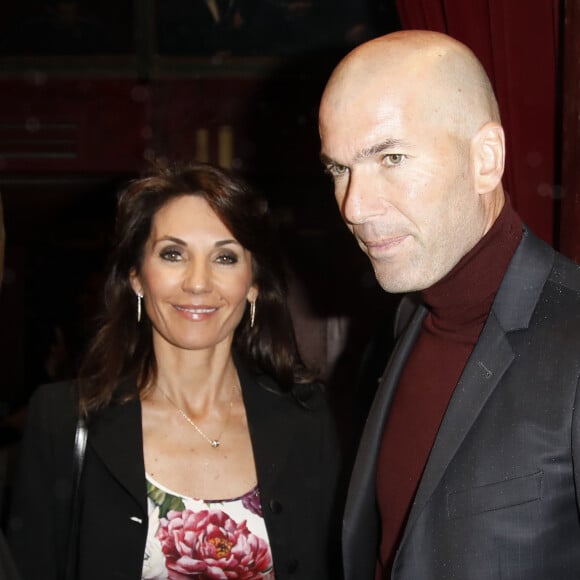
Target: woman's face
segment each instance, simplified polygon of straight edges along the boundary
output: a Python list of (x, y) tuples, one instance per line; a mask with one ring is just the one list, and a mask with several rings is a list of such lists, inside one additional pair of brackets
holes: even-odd
[(239, 244), (231, 233), (203, 198), (192, 195), (184, 195), (170, 201), (155, 214), (149, 238), (146, 244), (141, 272), (131, 274), (131, 283), (134, 291), (143, 295), (145, 311), (151, 320), (155, 347), (168, 346), (188, 350), (209, 349), (221, 344), (229, 347), (235, 330), (243, 315), (248, 300), (254, 301), (258, 293), (252, 282), (252, 265), (251, 254)]

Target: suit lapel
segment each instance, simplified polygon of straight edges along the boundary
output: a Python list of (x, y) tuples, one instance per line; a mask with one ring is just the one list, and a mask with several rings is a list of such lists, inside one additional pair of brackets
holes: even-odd
[[(419, 333), (423, 319), (428, 311), (420, 305), (414, 312), (407, 329), (396, 344), (380, 383), (368, 416), (360, 443), (349, 487), (345, 509), (343, 529), (344, 570), (346, 578), (373, 578), (377, 555), (376, 551), (380, 536), (376, 505), (376, 478), (377, 458), (381, 442), (385, 419), (401, 373)], [(365, 572), (360, 566), (368, 568)]]
[(496, 296), (488, 319), (476, 346), (473, 351), (452, 396), (437, 435), (422, 476), (409, 516), (401, 544), (409, 534), (421, 512), (440, 482), (451, 461), (493, 392), (499, 385), (502, 377), (513, 361), (514, 355), (509, 342), (509, 332), (527, 327), (553, 263), (554, 251), (525, 229), (522, 240), (516, 251)]
[(495, 388), (514, 358), (513, 352), (504, 332), (493, 315), (490, 315), (480, 338), (453, 393), (435, 440), (422, 476), (409, 516), (406, 532), (410, 530), (421, 511), (437, 487), (452, 459)]
[(102, 411), (91, 424), (89, 430), (88, 444), (111, 473), (119, 482), (134, 498), (145, 514), (147, 513), (145, 474), (143, 451), (141, 412), (140, 401), (137, 399), (123, 404), (113, 404)]

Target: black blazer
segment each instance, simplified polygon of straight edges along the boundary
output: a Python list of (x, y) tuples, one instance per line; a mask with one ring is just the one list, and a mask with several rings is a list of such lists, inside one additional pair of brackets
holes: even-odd
[[(420, 482), (395, 558), (391, 579), (398, 580), (573, 580), (580, 578), (580, 417), (578, 395), (580, 371), (580, 267), (570, 262), (526, 230), (505, 275), (484, 328), (449, 403)], [(365, 426), (349, 488), (343, 527), (343, 552), (346, 580), (373, 580), (380, 538), (380, 525), (376, 501), (376, 462), (383, 430), (398, 379), (418, 335), (426, 309), (406, 298), (401, 304), (399, 330), (404, 330), (387, 366)]]
[(3, 534), (0, 530), (0, 580), (19, 580), (20, 576), (19, 575)]
[[(275, 384), (266, 377), (253, 375), (238, 365), (257, 470), (263, 511), (271, 545), (277, 580), (294, 578), (318, 580), (337, 577), (330, 567), (329, 559), (338, 560), (331, 533), (340, 526), (332, 526), (339, 465), (338, 446), (333, 424), (321, 388), (316, 385), (297, 387), (306, 402), (302, 406), (291, 396), (274, 392)], [(140, 403), (136, 400), (120, 405), (112, 405), (101, 412), (91, 421), (82, 484), (82, 507), (79, 540), (79, 580), (138, 580), (141, 576), (148, 523)], [(9, 524), (9, 540), (24, 580), (56, 580), (64, 559), (69, 517), (75, 413), (73, 388), (70, 382), (43, 386), (32, 396)]]

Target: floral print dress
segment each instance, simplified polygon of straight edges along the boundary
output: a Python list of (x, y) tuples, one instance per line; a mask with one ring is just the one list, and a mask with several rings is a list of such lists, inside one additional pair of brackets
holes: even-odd
[(208, 501), (181, 496), (165, 488), (147, 474), (147, 487), (149, 523), (142, 575), (143, 580), (221, 579), (274, 580), (273, 563), (265, 524), (261, 510), (259, 491), (257, 486), (241, 497), (232, 499)]

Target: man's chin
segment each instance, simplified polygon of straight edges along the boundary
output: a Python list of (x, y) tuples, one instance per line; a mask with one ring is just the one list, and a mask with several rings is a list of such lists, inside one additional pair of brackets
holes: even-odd
[(399, 276), (394, 275), (388, 272), (382, 271), (382, 272), (375, 268), (375, 275), (379, 284), (384, 291), (394, 294), (404, 293), (412, 291), (412, 287), (407, 280), (403, 279)]
[(408, 270), (404, 271), (398, 268), (395, 268), (393, 264), (387, 265), (383, 263), (373, 263), (373, 267), (376, 278), (379, 284), (384, 291), (394, 294), (398, 294), (421, 291), (428, 287), (429, 283), (425, 280), (417, 276), (415, 272)]

